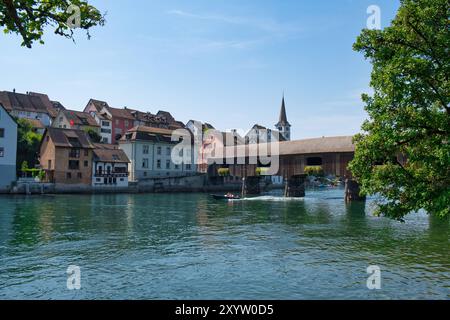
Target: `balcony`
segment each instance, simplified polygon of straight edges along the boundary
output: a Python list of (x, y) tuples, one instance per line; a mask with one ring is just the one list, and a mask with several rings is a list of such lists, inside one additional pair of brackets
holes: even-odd
[(94, 177), (95, 178), (127, 178), (129, 175), (129, 173), (127, 172), (95, 172)]

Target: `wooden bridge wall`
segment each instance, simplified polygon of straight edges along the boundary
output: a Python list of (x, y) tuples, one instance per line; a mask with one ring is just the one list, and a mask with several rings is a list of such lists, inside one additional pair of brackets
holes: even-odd
[[(323, 154), (313, 154), (281, 156), (280, 159), (280, 169), (277, 175), (288, 177), (299, 174), (303, 174), (306, 166), (308, 158), (322, 158), (322, 166), (324, 173), (339, 176), (344, 178), (346, 177), (350, 178), (351, 174), (348, 168), (349, 162), (353, 159), (354, 153), (327, 153)], [(230, 175), (239, 177), (250, 176), (254, 176), (256, 171), (257, 165), (229, 165)], [(211, 174), (213, 172), (217, 173), (217, 170), (210, 170)], [(221, 167), (219, 164), (217, 168)]]

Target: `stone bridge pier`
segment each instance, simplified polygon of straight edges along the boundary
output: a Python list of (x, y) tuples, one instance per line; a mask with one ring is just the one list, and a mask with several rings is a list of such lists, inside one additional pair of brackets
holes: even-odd
[(357, 181), (350, 179), (346, 179), (345, 184), (345, 201), (348, 203), (354, 201), (365, 201), (366, 197), (360, 195), (360, 187)]
[(247, 195), (258, 195), (261, 193), (260, 182), (260, 177), (258, 176), (248, 176), (250, 177), (246, 177), (244, 181), (244, 196)]

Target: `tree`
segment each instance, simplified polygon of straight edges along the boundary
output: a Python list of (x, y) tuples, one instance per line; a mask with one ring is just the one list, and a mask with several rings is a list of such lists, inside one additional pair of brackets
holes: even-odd
[(424, 208), (428, 213), (443, 217), (450, 215), (450, 85), (449, 81), (450, 67), (450, 33), (449, 22), (450, 4), (448, 0), (402, 0), (400, 8), (391, 25), (383, 30), (363, 30), (354, 46), (355, 50), (363, 53), (374, 64), (370, 83), (374, 91), (373, 96), (363, 95), (369, 118), (362, 126), (363, 132), (355, 137), (356, 147), (355, 159), (350, 163), (350, 169), (361, 185), (363, 194), (379, 194), (383, 197), (379, 202), (378, 213), (400, 220), (409, 213)]
[(92, 141), (92, 142), (96, 143), (100, 143), (102, 141), (102, 137), (101, 136), (98, 132), (91, 128), (89, 128), (84, 131), (89, 135), (89, 136)]
[[(29, 121), (25, 119), (16, 119), (18, 126), (17, 158), (16, 163), (18, 170), (33, 168), (38, 164), (38, 157), (40, 144), (42, 139), (42, 135), (37, 133), (33, 131), (33, 128)], [(25, 169), (24, 164), (27, 164)]]
[(55, 27), (54, 33), (65, 37), (74, 40), (74, 28), (80, 28), (85, 30), (89, 39), (90, 37), (89, 29), (95, 26), (99, 25), (103, 26), (105, 22), (104, 15), (99, 12), (96, 8), (88, 4), (88, 1), (74, 0), (0, 0), (0, 27), (4, 27), (4, 33), (15, 33), (20, 35), (23, 40), (22, 45), (31, 48), (33, 43), (36, 41), (43, 43), (42, 36), (43, 36), (45, 27), (50, 26)]

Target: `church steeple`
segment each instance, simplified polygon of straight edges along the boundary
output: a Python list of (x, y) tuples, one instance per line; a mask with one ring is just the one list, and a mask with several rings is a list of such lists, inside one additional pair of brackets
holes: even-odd
[(290, 141), (290, 130), (291, 126), (287, 119), (285, 101), (284, 93), (283, 95), (281, 109), (279, 119), (279, 121), (275, 126), (282, 136), (283, 136), (285, 140)]

